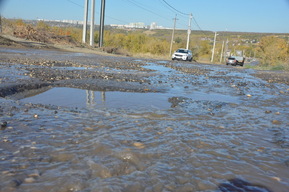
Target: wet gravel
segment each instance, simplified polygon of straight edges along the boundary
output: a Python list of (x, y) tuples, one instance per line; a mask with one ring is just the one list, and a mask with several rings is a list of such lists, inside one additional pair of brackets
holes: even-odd
[[(289, 97), (288, 74), (281, 72), (260, 72), (239, 67), (152, 60), (44, 50), (14, 49), (0, 48), (0, 127), (0, 191), (15, 192), (57, 191), (61, 192), (72, 191), (90, 192), (97, 191), (192, 191), (213, 192), (236, 191), (289, 192), (289, 110)], [(43, 92), (53, 87), (66, 87), (97, 91), (112, 91), (166, 94), (171, 105), (170, 109), (154, 108), (76, 108), (38, 103), (26, 103), (19, 99)]]

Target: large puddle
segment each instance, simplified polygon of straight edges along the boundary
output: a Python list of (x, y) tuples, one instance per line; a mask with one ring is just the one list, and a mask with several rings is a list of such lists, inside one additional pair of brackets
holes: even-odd
[(192, 92), (189, 91), (180, 93), (180, 90), (174, 90), (167, 93), (140, 93), (130, 92), (108, 91), (109, 92), (101, 91), (95, 91), (72, 88), (60, 87), (56, 87), (48, 90), (42, 93), (21, 99), (20, 100), (26, 103), (31, 103), (49, 105), (53, 105), (57, 106), (66, 107), (94, 109), (116, 109), (149, 110), (154, 109), (165, 110), (170, 108), (175, 105), (170, 102), (170, 98), (184, 98), (193, 101), (212, 101), (230, 103), (238, 103), (240, 102), (237, 97), (230, 96), (219, 94), (213, 93), (209, 93), (211, 94), (196, 91)]
[[(112, 91), (106, 92), (86, 90), (73, 88), (61, 87), (53, 88), (40, 94), (21, 99), (21, 101), (30, 103), (61, 106), (66, 107), (84, 108), (93, 109), (121, 109), (144, 110), (158, 109), (165, 110), (175, 106), (175, 104), (170, 102), (171, 98), (184, 98), (191, 101), (212, 101), (228, 103), (240, 103), (240, 97), (224, 94), (198, 91), (178, 86), (176, 86), (168, 91), (167, 93), (146, 93), (126, 92)], [(159, 64), (151, 63), (145, 63), (147, 64), (144, 68), (153, 70), (158, 73), (169, 75), (172, 73), (177, 73), (177, 71)]]
[(37, 103), (41, 104), (62, 106), (63, 107), (91, 108), (102, 108), (100, 109), (109, 108), (126, 108), (130, 109), (147, 108), (151, 108), (166, 109), (170, 107), (168, 99), (164, 94), (160, 93), (143, 93), (121, 92), (115, 91), (107, 92), (95, 91), (61, 87), (59, 88), (53, 88), (43, 93), (30, 97), (22, 99), (23, 102)]

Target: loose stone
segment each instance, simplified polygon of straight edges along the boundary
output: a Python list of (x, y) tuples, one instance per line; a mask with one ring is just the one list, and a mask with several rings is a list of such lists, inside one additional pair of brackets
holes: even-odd
[(133, 145), (138, 148), (141, 149), (145, 147), (143, 143), (137, 142), (136, 141)]

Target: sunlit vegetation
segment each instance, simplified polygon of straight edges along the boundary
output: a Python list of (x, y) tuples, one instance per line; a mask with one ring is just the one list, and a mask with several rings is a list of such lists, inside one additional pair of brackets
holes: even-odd
[[(289, 70), (289, 34), (275, 34), (230, 32), (218, 32), (213, 63), (219, 63), (224, 64), (225, 57), (229, 55), (236, 55), (239, 51), (247, 58), (257, 58), (260, 62), (258, 68), (273, 70)], [(170, 46), (172, 35), (172, 30), (152, 30), (140, 29), (134, 30), (120, 29), (116, 29), (106, 26), (104, 37), (104, 47), (113, 50), (118, 50), (119, 53), (124, 53), (128, 55), (135, 56), (144, 55), (142, 56), (160, 57), (170, 59)], [(14, 35), (13, 32), (31, 30), (36, 34), (42, 32), (48, 33), (52, 36), (69, 37), (80, 45), (82, 40), (82, 26), (66, 26), (52, 25), (43, 21), (39, 21), (32, 23), (27, 23), (20, 19), (14, 20), (3, 19), (3, 24), (4, 28), (3, 33)], [(192, 51), (195, 60), (202, 62), (210, 63), (213, 45), (214, 33), (209, 31), (192, 31), (189, 47)], [(173, 42), (173, 51), (179, 48), (185, 48), (187, 41), (187, 34), (186, 30), (176, 30)], [(95, 37), (95, 46), (98, 42), (99, 34), (97, 30), (94, 35)]]
[(266, 36), (261, 38), (259, 45), (257, 48), (257, 50), (259, 54), (260, 61), (262, 66), (266, 67), (270, 67), (273, 69), (279, 70), (286, 69), (284, 70), (289, 70), (289, 46), (285, 39), (283, 39), (273, 36)]

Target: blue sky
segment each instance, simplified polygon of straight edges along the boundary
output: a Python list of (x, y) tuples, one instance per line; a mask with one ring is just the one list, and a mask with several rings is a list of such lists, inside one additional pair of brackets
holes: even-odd
[[(283, 33), (289, 33), (289, 0), (180, 0), (106, 0), (106, 15), (105, 24), (127, 24), (133, 22), (144, 22), (147, 26), (152, 22), (157, 22), (158, 26), (173, 27), (173, 18), (178, 14), (177, 28), (187, 28), (189, 17), (180, 13), (192, 13), (197, 23), (192, 22), (192, 30), (199, 30), (197, 29), (216, 31), (225, 31), (260, 32)], [(84, 4), (84, 0), (0, 0), (0, 12), (2, 16), (9, 18), (36, 19), (63, 20), (83, 20)], [(99, 25), (100, 0), (96, 0), (96, 6), (95, 23)], [(174, 7), (176, 10), (169, 7), (165, 2)]]

